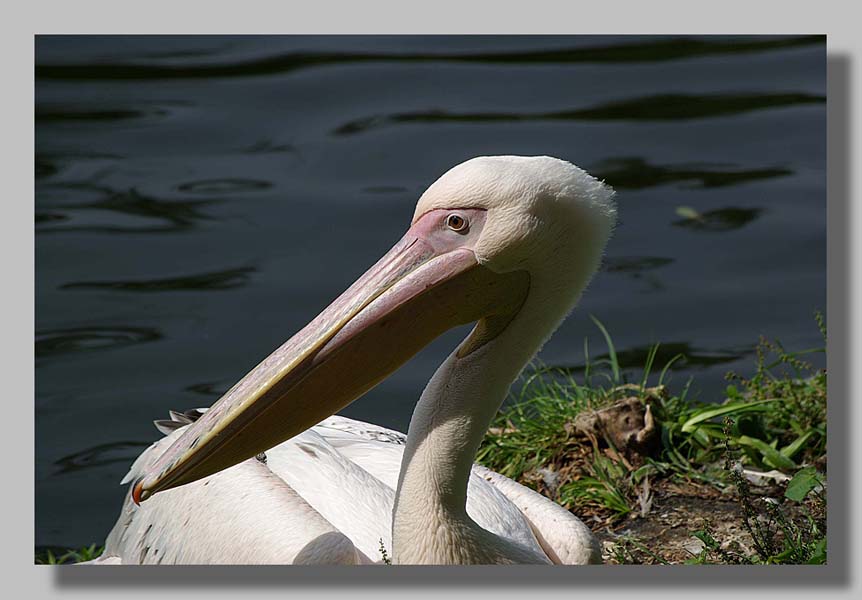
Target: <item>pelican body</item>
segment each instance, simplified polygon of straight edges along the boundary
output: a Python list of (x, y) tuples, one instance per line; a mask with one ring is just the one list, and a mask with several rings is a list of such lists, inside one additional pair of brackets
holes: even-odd
[[(397, 244), (325, 310), (244, 377), (210, 408), (174, 417), (160, 426), (167, 434), (139, 457), (123, 482), (133, 482), (100, 563), (222, 563), (363, 564), (389, 559), (395, 564), (587, 564), (601, 561), (597, 540), (578, 518), (539, 494), (472, 462), (482, 439), (513, 381), (571, 310), (597, 268), (616, 219), (613, 190), (574, 165), (556, 158), (502, 156), (473, 158), (444, 173), (419, 199), (410, 228)], [(416, 404), (407, 435), (333, 415), (377, 384), (445, 330), (472, 322), (474, 329), (435, 372)]]

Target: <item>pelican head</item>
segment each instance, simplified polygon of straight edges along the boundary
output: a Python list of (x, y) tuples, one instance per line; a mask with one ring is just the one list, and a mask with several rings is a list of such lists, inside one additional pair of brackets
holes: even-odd
[(419, 200), (410, 228), (400, 241), (323, 312), (244, 377), (178, 438), (148, 473), (133, 486), (133, 497), (137, 503), (157, 492), (205, 477), (264, 451), (297, 434), (347, 405), (376, 385), (437, 336), (456, 325), (478, 323), (456, 352), (459, 357), (469, 356), (501, 334), (527, 303), (542, 308), (537, 341), (528, 349), (531, 355), (573, 306), (595, 270), (615, 221), (613, 191), (578, 167), (553, 157), (477, 157), (454, 167), (432, 184)]
[(595, 269), (614, 224), (616, 215), (612, 189), (572, 163), (550, 157), (492, 156), (474, 158), (452, 168), (429, 187), (419, 200), (414, 215), (413, 224), (432, 211), (456, 211), (460, 208), (486, 212), (481, 234), (472, 249), (479, 264), (499, 273), (524, 269), (534, 276), (550, 270), (552, 276), (559, 276), (560, 260), (569, 263), (579, 271), (579, 278), (588, 279)]

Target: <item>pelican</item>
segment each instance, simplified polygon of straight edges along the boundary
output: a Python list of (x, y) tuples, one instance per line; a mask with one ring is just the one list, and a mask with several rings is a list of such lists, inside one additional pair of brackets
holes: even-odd
[[(228, 563), (353, 564), (388, 562), (399, 564), (584, 564), (601, 562), (600, 547), (588, 527), (573, 514), (539, 494), (473, 462), (483, 436), (517, 376), (573, 308), (597, 268), (616, 219), (613, 190), (571, 163), (550, 157), (494, 156), (473, 158), (450, 169), (420, 196), (409, 230), (400, 241), (325, 310), (227, 391), (210, 409), (177, 413), (156, 425), (167, 434), (137, 458), (124, 482), (133, 482), (98, 564), (224, 564)], [(472, 322), (476, 326), (435, 372), (416, 405), (406, 434), (333, 415), (380, 382), (443, 331)], [(373, 230), (375, 215), (355, 226)]]

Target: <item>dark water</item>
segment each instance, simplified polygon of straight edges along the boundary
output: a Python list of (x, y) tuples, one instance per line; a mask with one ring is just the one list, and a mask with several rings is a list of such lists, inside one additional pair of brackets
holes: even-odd
[[(605, 349), (589, 313), (605, 322), (626, 362), (637, 366), (651, 343), (664, 342), (659, 361), (682, 351), (689, 357), (672, 375), (679, 385), (691, 374), (704, 398), (721, 392), (725, 371), (749, 369), (756, 340), (762, 332), (797, 350), (822, 344), (811, 315), (826, 299), (825, 38), (504, 37), (44, 37), (37, 39), (36, 96), (36, 544), (80, 545), (103, 540), (117, 515), (124, 491), (118, 484), (134, 456), (158, 435), (150, 422), (172, 409), (208, 405), (271, 350), (302, 326), (402, 235), (421, 191), (453, 164), (483, 154), (547, 154), (571, 160), (617, 188), (621, 220), (604, 265), (577, 310), (540, 354), (549, 365), (582, 365), (583, 338), (589, 335), (594, 356)], [(439, 340), (344, 413), (403, 430), (419, 391), (464, 330)]]

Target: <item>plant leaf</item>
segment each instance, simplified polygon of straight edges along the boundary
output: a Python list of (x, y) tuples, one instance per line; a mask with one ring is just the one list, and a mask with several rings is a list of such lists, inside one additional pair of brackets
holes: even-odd
[(766, 410), (764, 404), (776, 401), (776, 399), (767, 399), (752, 402), (740, 401), (728, 403), (715, 408), (705, 409), (697, 412), (684, 423), (681, 430), (686, 433), (692, 432), (698, 424), (716, 417), (734, 413), (741, 413), (756, 412)]
[(740, 444), (755, 448), (763, 455), (766, 464), (774, 468), (784, 470), (791, 470), (797, 467), (794, 461), (782, 454), (777, 450), (761, 440), (747, 436), (741, 436), (736, 440)]
[(788, 483), (785, 493), (785, 497), (797, 502), (802, 502), (809, 492), (821, 484), (815, 468), (810, 466), (799, 470)]
[(827, 539), (824, 537), (818, 541), (807, 564), (826, 564), (827, 550)]
[(804, 445), (815, 432), (812, 430), (809, 431), (800, 436), (790, 444), (781, 449), (781, 453), (791, 459)]

